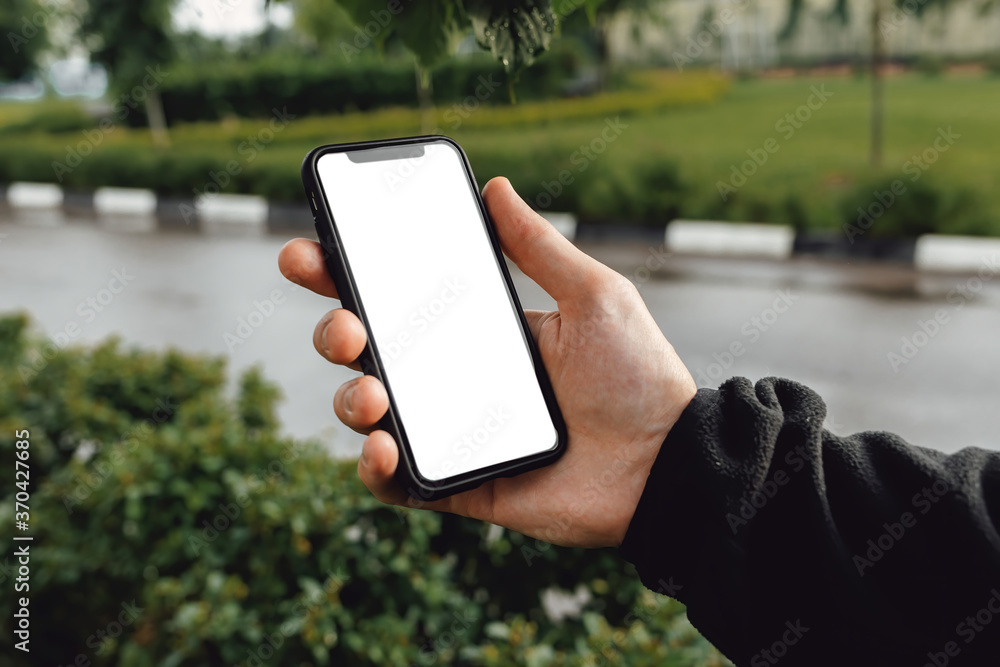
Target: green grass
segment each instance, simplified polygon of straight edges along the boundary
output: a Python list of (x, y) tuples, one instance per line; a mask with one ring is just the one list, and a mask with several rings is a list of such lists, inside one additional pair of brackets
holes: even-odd
[[(1000, 220), (1000, 160), (996, 154), (1000, 141), (1000, 126), (995, 117), (1000, 103), (1000, 78), (987, 77), (946, 79), (909, 76), (887, 81), (883, 169), (876, 171), (869, 167), (869, 82), (854, 78), (755, 80), (735, 83), (723, 100), (711, 106), (679, 109), (630, 119), (628, 128), (600, 159), (627, 173), (636, 162), (649, 156), (675, 160), (695, 190), (685, 215), (760, 218), (753, 214), (753, 202), (776, 202), (796, 195), (808, 209), (810, 227), (838, 227), (840, 201), (856, 187), (879, 177), (911, 179), (903, 171), (905, 162), (934, 144), (938, 129), (951, 127), (961, 136), (920, 179), (939, 184), (945, 189), (967, 187), (983, 195), (990, 219)], [(574, 147), (589, 141), (600, 127), (598, 122), (579, 122), (554, 128), (456, 132), (456, 138), (474, 155), (518, 150), (522, 145), (527, 162), (534, 146), (561, 144), (567, 157)], [(748, 160), (747, 149), (759, 149), (773, 136), (780, 147), (737, 192), (745, 205), (723, 210), (715, 183), (729, 180), (732, 166)], [(775, 123), (807, 101), (811, 86), (823, 85), (833, 96), (788, 139), (775, 130)]]
[[(606, 189), (629, 193), (628, 182), (641, 178), (641, 170), (658, 161), (676, 163), (684, 183), (680, 216), (793, 223), (801, 227), (839, 229), (860, 199), (863, 204), (876, 186), (900, 177), (910, 187), (911, 176), (903, 172), (906, 162), (933, 145), (939, 128), (950, 128), (961, 137), (921, 176), (920, 183), (970, 203), (962, 221), (952, 225), (947, 212), (932, 225), (945, 231), (985, 231), (984, 220), (994, 234), (1000, 234), (1000, 163), (994, 158), (1000, 137), (995, 109), (1000, 108), (1000, 76), (945, 77), (903, 76), (887, 80), (883, 168), (874, 171), (868, 164), (869, 81), (854, 77), (744, 80), (726, 86), (703, 74), (683, 78), (664, 71), (636, 75), (647, 92), (627, 90), (593, 98), (474, 109), (459, 125), (455, 107), (441, 107), (431, 125), (454, 137), (466, 148), (480, 182), (502, 173), (531, 200), (565, 168), (578, 180), (552, 207), (607, 219), (609, 202), (593, 202)], [(267, 179), (237, 178), (231, 187), (286, 198), (298, 198), (298, 168), (305, 153), (318, 144), (416, 134), (422, 130), (419, 113), (411, 109), (390, 109), (373, 112), (296, 119), (246, 168), (251, 174), (271, 171)], [(191, 157), (203, 165), (241, 159), (236, 146), (267, 125), (265, 120), (245, 120), (180, 126), (172, 130), (171, 160), (180, 164)], [(732, 167), (748, 160), (747, 149), (758, 150), (772, 137), (780, 147), (726, 203), (719, 197), (716, 182), (729, 180)], [(620, 115), (627, 128), (583, 173), (572, 161), (573, 153), (599, 136), (605, 120)], [(776, 129), (776, 123), (808, 101), (813, 86), (822, 86), (833, 95), (790, 137)], [(145, 131), (116, 128), (98, 149), (156, 154)], [(57, 155), (67, 143), (81, 139), (79, 132), (58, 135), (0, 136), (13, 150), (23, 141)], [(159, 189), (184, 192), (204, 184), (204, 168), (183, 188), (172, 182)], [(175, 172), (159, 168), (163, 179), (179, 180)], [(0, 105), (0, 124), (9, 113)], [(602, 190), (602, 181), (618, 183)], [(97, 176), (82, 181), (91, 186)]]

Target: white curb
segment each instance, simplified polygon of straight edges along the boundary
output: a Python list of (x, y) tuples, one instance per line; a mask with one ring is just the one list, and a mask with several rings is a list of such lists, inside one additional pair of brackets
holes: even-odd
[(732, 223), (705, 221), (675, 220), (667, 225), (665, 236), (668, 249), (673, 252), (682, 253), (727, 256), (751, 256), (781, 258), (791, 257), (795, 235), (792, 227), (754, 223)]
[(564, 236), (570, 240), (574, 240), (576, 235), (577, 221), (574, 215), (570, 213), (563, 213), (548, 212), (540, 214), (548, 221)]
[(230, 223), (258, 227), (263, 227), (266, 223), (268, 212), (268, 201), (261, 197), (250, 195), (235, 195), (219, 194), (217, 195), (203, 195), (196, 198), (195, 207), (200, 220), (207, 222)]
[(15, 208), (38, 209), (49, 209), (61, 207), (63, 200), (63, 190), (55, 184), (37, 183), (16, 182), (10, 184), (7, 190), (6, 197), (9, 204)]
[(157, 203), (157, 197), (153, 191), (144, 189), (118, 188), (109, 187), (96, 190), (94, 194), (94, 210), (99, 215), (130, 215), (149, 216), (155, 214)]
[(1000, 239), (937, 235), (925, 235), (918, 238), (915, 251), (914, 263), (917, 269), (929, 271), (975, 271), (996, 265), (1000, 254)]

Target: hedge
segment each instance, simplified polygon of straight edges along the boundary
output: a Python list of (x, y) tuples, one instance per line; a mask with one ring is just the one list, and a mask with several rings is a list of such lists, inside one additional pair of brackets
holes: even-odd
[[(173, 667), (179, 665), (623, 665), (722, 665), (724, 660), (688, 623), (682, 605), (643, 589), (630, 567), (611, 551), (559, 548), (467, 519), (380, 505), (358, 481), (354, 461), (332, 460), (317, 444), (281, 436), (274, 413), (279, 392), (254, 369), (241, 376), (235, 398), (226, 391), (225, 361), (173, 351), (151, 352), (128, 348), (115, 338), (90, 348), (74, 347), (30, 333), (25, 315), (0, 317), (0, 450), (5, 461), (14, 461), (16, 430), (30, 431), (30, 574), (31, 664), (88, 664)], [(540, 594), (552, 586), (589, 595), (579, 614), (555, 622), (544, 611)], [(0, 539), (11, 545), (15, 488), (6, 484), (0, 502)], [(0, 630), (11, 638), (16, 595), (0, 597)], [(10, 587), (13, 570), (9, 559), (0, 572), (0, 583)], [(28, 655), (9, 651), (14, 664), (29, 664)]]
[[(282, 55), (248, 60), (231, 60), (214, 63), (211, 67), (195, 62), (180, 63), (171, 67), (160, 88), (166, 116), (169, 124), (205, 120), (216, 120), (229, 116), (266, 117), (277, 99), (296, 114), (324, 114), (398, 106), (415, 106), (418, 102), (415, 70), (412, 62), (399, 60), (381, 61), (371, 58), (350, 63), (330, 55), (305, 58)], [(489, 104), (509, 104), (508, 79), (501, 64), (484, 53), (459, 59), (451, 59), (429, 73), (434, 102), (440, 105), (459, 101), (478, 90)], [(518, 99), (534, 99), (550, 96), (570, 82), (580, 66), (580, 56), (567, 46), (541, 58), (518, 76), (514, 86)], [(132, 126), (145, 125), (144, 109), (128, 117)]]

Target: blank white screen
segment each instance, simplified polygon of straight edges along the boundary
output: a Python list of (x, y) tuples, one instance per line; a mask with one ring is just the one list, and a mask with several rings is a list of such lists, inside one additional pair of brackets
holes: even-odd
[(557, 435), (535, 375), (532, 360), (511, 303), (459, 153), (447, 142), (426, 143), (424, 156), (353, 163), (345, 153), (329, 153), (318, 159), (318, 172), (364, 310), (403, 426), (420, 474), (433, 481), (555, 448)]

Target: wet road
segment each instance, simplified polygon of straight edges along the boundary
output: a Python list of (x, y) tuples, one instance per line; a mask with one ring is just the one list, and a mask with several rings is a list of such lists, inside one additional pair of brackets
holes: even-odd
[[(1000, 450), (1000, 272), (984, 271), (985, 281), (972, 276), (926, 276), (902, 267), (855, 266), (802, 259), (788, 262), (667, 257), (645, 244), (581, 244), (586, 251), (636, 280), (652, 314), (702, 386), (715, 386), (725, 377), (778, 375), (802, 381), (821, 394), (829, 407), (828, 427), (839, 434), (862, 430), (890, 430), (917, 444), (948, 451), (971, 445)], [(234, 370), (260, 363), (285, 392), (280, 415), (289, 434), (317, 437), (339, 454), (356, 455), (363, 439), (336, 422), (330, 402), (337, 385), (355, 374), (322, 361), (311, 346), (311, 334), (317, 319), (336, 303), (285, 282), (276, 269), (276, 255), (287, 237), (120, 231), (124, 226), (81, 220), (22, 219), (5, 212), (0, 215), (0, 312), (27, 309), (39, 329), (50, 336), (91, 343), (114, 333), (140, 346), (229, 355)], [(515, 282), (525, 307), (549, 308), (553, 302), (531, 281), (514, 271)], [(664, 266), (650, 276), (642, 266)]]

